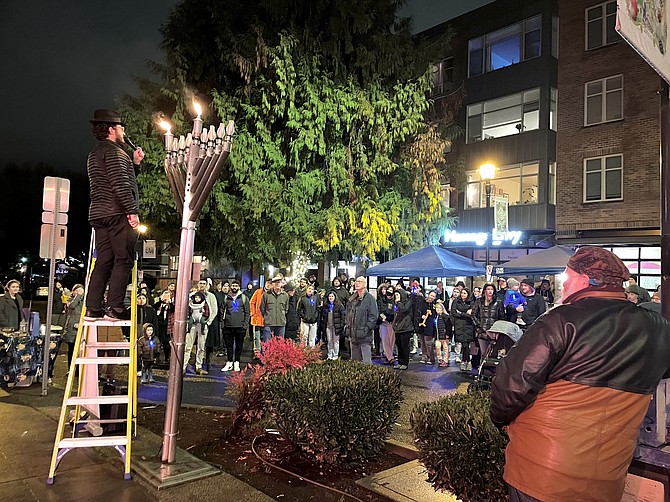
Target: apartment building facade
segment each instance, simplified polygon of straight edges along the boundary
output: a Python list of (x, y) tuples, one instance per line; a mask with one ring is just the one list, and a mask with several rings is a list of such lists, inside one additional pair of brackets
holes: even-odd
[(660, 128), (661, 78), (615, 31), (617, 1), (559, 0), (558, 119), (557, 146), (557, 194), (556, 237), (559, 244), (593, 244), (609, 248), (619, 255), (644, 287), (653, 288), (660, 283)]
[(503, 262), (553, 244), (555, 227), (556, 103), (557, 90), (558, 8), (556, 0), (538, 0), (526, 2), (498, 0), (431, 29), (425, 34), (429, 36), (449, 28), (455, 32), (450, 45), (453, 52), (436, 66), (434, 97), (437, 106), (452, 93), (461, 92), (464, 97), (457, 121), (466, 133), (453, 145), (446, 161), (465, 163), (466, 181), (452, 198), (452, 205), (458, 213), (458, 225), (444, 237), (443, 245), (483, 262), (485, 250), (484, 241), (493, 227), (493, 209), (486, 209), (485, 181), (480, 178), (479, 165), (492, 162), (496, 167), (495, 177), (491, 182), (491, 206), (496, 197), (506, 197), (509, 205), (509, 233), (506, 238), (490, 241), (490, 264)]

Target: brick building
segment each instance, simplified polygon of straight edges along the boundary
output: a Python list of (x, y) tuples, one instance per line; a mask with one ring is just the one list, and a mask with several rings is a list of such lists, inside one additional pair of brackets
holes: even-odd
[(559, 5), (558, 116), (557, 151), (556, 237), (559, 244), (594, 244), (612, 248), (627, 264), (633, 274), (640, 277), (643, 286), (651, 288), (660, 283), (660, 101), (661, 77), (615, 32), (616, 1), (560, 0)]
[(458, 120), (465, 133), (453, 146), (446, 160), (465, 163), (467, 181), (450, 200), (458, 215), (457, 229), (442, 244), (479, 261), (484, 261), (483, 236), (491, 229), (492, 211), (485, 210), (485, 189), (477, 169), (484, 162), (493, 162), (497, 167), (492, 196), (506, 196), (509, 203), (509, 228), (523, 236), (515, 242), (491, 243), (490, 263), (502, 262), (556, 244), (593, 244), (610, 248), (622, 258), (644, 286), (653, 289), (660, 281), (660, 76), (615, 32), (616, 2), (591, 0), (498, 0), (423, 32), (430, 38), (450, 28), (454, 33), (451, 52), (435, 66), (435, 104), (461, 89), (465, 95)]

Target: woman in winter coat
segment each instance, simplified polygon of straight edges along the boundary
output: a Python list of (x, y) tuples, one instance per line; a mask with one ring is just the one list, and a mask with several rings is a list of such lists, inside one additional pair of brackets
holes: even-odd
[(326, 300), (322, 306), (320, 312), (320, 331), (326, 335), (328, 351), (328, 360), (335, 360), (339, 359), (340, 338), (344, 333), (344, 328), (346, 316), (346, 310), (334, 291), (328, 293)]
[(491, 283), (486, 283), (483, 288), (482, 296), (474, 302), (472, 315), (476, 326), (476, 336), (479, 350), (477, 355), (473, 356), (472, 366), (478, 367), (482, 357), (485, 357), (491, 342), (486, 333), (491, 327), (496, 320), (506, 320), (506, 316), (504, 302), (500, 300), (496, 294), (496, 287)]
[(475, 329), (472, 314), (472, 301), (468, 290), (464, 287), (460, 293), (458, 298), (452, 303), (451, 313), (454, 324), (454, 339), (462, 344), (462, 356), (461, 371), (468, 371), (472, 369), (472, 365), (470, 361), (470, 345), (475, 339), (474, 333)]
[(398, 361), (399, 365), (394, 368), (402, 370), (408, 369), (410, 354), (410, 340), (414, 332), (413, 309), (413, 304), (412, 299), (408, 293), (400, 288), (396, 288), (394, 295), (394, 319), (392, 325), (395, 333), (398, 352)]
[(395, 336), (392, 323), (394, 318), (394, 290), (392, 286), (384, 284), (378, 289), (377, 303), (379, 314), (379, 331), (382, 351), (385, 363), (393, 366), (395, 362), (394, 358)]
[(14, 331), (19, 331), (22, 318), (23, 300), (19, 293), (20, 285), (19, 281), (15, 280), (9, 280), (5, 287), (5, 294), (0, 297), (0, 328), (10, 328)]

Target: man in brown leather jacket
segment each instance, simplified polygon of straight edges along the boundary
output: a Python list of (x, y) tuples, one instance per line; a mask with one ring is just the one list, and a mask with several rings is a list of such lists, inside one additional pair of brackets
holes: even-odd
[(622, 285), (630, 273), (618, 257), (602, 248), (586, 246), (578, 250), (567, 265), (562, 304), (539, 317), (499, 365), (492, 386), (490, 415), (498, 426), (507, 426), (510, 442), (507, 448), (504, 478), (509, 485), (510, 501), (619, 501), (622, 497), (626, 475), (636, 444), (639, 429), (655, 389), (661, 379), (670, 376), (670, 324), (656, 313), (638, 307), (627, 300)]

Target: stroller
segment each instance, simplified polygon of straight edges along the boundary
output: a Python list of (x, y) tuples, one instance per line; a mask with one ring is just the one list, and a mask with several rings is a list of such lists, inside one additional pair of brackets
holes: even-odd
[(498, 365), (502, 359), (521, 337), (523, 332), (519, 326), (515, 323), (499, 320), (497, 320), (486, 333), (487, 337), (491, 342), (486, 352), (482, 358), (480, 365), (472, 383), (468, 387), (468, 392), (489, 390)]

